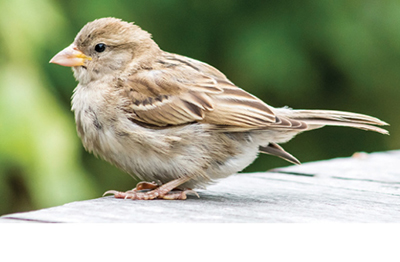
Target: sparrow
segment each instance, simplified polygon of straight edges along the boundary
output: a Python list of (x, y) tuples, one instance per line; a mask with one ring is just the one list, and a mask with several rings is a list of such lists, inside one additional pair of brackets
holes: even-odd
[(377, 127), (388, 124), (378, 119), (367, 115), (348, 112), (325, 110), (294, 110), (288, 107), (276, 108), (268, 105), (255, 96), (238, 87), (216, 68), (197, 60), (161, 50), (149, 33), (133, 23), (129, 23), (116, 18), (109, 17), (95, 20), (86, 24), (77, 35), (73, 43), (53, 57), (50, 62), (71, 68), (78, 83), (72, 97), (72, 107), (75, 117), (77, 132), (86, 150), (95, 154), (142, 181), (134, 189), (124, 192), (112, 190), (105, 192), (119, 198), (146, 200), (155, 199), (186, 199), (189, 193), (197, 194), (193, 189), (202, 188), (242, 170), (253, 162), (260, 152), (280, 157), (294, 164), (301, 164), (298, 160), (279, 145), (288, 141), (299, 133), (328, 125), (335, 126), (346, 126), (388, 134), (387, 130)]

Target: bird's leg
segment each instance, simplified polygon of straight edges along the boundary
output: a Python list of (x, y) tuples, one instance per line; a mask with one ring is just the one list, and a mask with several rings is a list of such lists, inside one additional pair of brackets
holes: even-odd
[[(160, 198), (158, 199), (176, 200), (180, 199), (182, 200), (187, 198), (186, 193), (193, 193), (197, 195), (197, 193), (192, 190), (183, 190), (178, 192), (172, 191), (175, 188), (190, 180), (190, 177), (183, 177), (171, 181), (165, 184), (160, 186), (153, 182), (151, 183), (147, 182), (143, 182), (139, 183), (135, 189), (129, 191), (123, 192), (112, 190), (105, 192), (103, 196), (107, 194), (113, 194), (115, 198), (120, 198), (136, 200), (150, 200)], [(151, 189), (147, 192), (138, 192), (138, 190), (143, 190), (146, 189)]]

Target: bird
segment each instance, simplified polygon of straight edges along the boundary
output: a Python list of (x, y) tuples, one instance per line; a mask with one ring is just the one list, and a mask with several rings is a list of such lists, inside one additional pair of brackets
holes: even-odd
[(152, 38), (151, 34), (132, 23), (110, 16), (87, 23), (80, 31), (72, 43), (53, 57), (50, 63), (71, 67), (78, 84), (72, 95), (72, 108), (75, 118), (77, 132), (85, 149), (142, 181), (134, 188), (125, 192), (110, 190), (103, 195), (111, 194), (116, 198), (139, 200), (161, 199), (172, 200), (186, 199), (189, 194), (199, 195), (194, 190), (203, 188), (240, 171), (249, 165), (262, 153), (273, 155), (298, 165), (300, 161), (280, 146), (300, 133), (326, 126), (346, 126), (385, 134), (389, 131), (379, 127), (389, 124), (374, 117), (362, 114), (330, 110), (295, 110), (288, 107), (275, 108), (231, 82), (223, 73), (209, 64), (184, 56), (163, 51)]

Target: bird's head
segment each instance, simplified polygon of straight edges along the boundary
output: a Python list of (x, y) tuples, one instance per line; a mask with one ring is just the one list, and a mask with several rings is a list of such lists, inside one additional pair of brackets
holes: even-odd
[(81, 30), (77, 35), (73, 43), (61, 51), (52, 58), (49, 62), (65, 66), (72, 67), (74, 72), (75, 78), (81, 83), (86, 82), (110, 75), (115, 75), (118, 71), (122, 71), (128, 66), (137, 63), (138, 68), (142, 62), (148, 60), (156, 54), (159, 50), (158, 46), (151, 38), (150, 34), (132, 23), (128, 23), (115, 18), (101, 18), (88, 23)]

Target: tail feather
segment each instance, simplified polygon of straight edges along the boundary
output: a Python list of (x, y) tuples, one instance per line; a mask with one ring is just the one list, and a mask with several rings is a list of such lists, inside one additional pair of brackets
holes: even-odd
[(309, 126), (309, 129), (313, 129), (321, 127), (326, 125), (337, 126), (347, 126), (360, 129), (378, 132), (384, 134), (390, 134), (387, 130), (374, 126), (376, 125), (381, 126), (388, 125), (387, 123), (377, 118), (362, 114), (348, 112), (329, 110), (294, 110), (286, 108), (281, 108), (277, 113), (277, 114), (293, 119), (303, 121)]
[[(337, 126), (346, 126), (366, 130), (373, 131), (384, 134), (390, 134), (387, 130), (376, 126), (384, 126), (389, 124), (377, 118), (362, 114), (348, 112), (328, 110), (294, 110), (284, 107), (286, 108), (275, 108), (275, 112), (276, 116), (279, 121), (272, 129), (275, 133), (267, 133), (268, 137), (264, 140), (270, 139), (273, 136), (273, 142), (269, 142), (266, 146), (260, 146), (259, 149), (260, 152), (276, 156), (295, 164), (301, 164), (294, 156), (287, 152), (280, 146), (276, 143), (283, 143), (288, 141), (295, 135), (301, 132), (322, 127), (326, 125)], [(281, 132), (280, 128), (291, 130), (293, 132)], [(291, 126), (292, 122), (296, 125)], [(302, 123), (299, 126), (298, 122)]]
[(325, 120), (312, 119), (308, 120), (304, 120), (310, 128), (309, 130), (319, 128), (327, 125), (332, 126), (346, 126), (360, 129), (368, 131), (374, 131), (383, 134), (388, 134), (390, 133), (386, 130), (382, 128), (374, 126), (367, 124), (356, 123), (341, 121), (329, 120)]
[(267, 146), (260, 146), (259, 149), (260, 152), (263, 153), (272, 155), (277, 156), (289, 162), (299, 165), (301, 164), (299, 160), (289, 153), (282, 148), (282, 147), (275, 143), (270, 142)]

